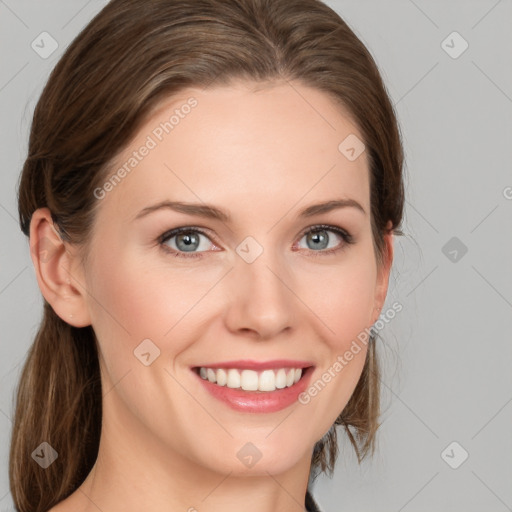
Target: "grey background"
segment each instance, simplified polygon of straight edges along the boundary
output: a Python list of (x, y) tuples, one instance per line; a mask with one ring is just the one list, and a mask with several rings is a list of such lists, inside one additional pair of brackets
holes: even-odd
[[(342, 16), (367, 46), (379, 65), (399, 116), (407, 159), (406, 177), (407, 197), (404, 230), (408, 236), (396, 239), (394, 268), (386, 308), (398, 300), (404, 308), (382, 332), (384, 372), (383, 379), (383, 414), (376, 456), (359, 465), (347, 442), (343, 441), (334, 478), (318, 477), (313, 490), (323, 511), (499, 511), (512, 510), (512, 347), (511, 338), (512, 316), (512, 180), (510, 147), (512, 139), (511, 1), (346, 0), (326, 2)], [(31, 115), (46, 78), (67, 45), (101, 8), (106, 1), (30, 1), (0, 0), (0, 83), (1, 129), (0, 248), (0, 461), (0, 510), (11, 510), (12, 502), (8, 489), (7, 464), (14, 390), (22, 363), (38, 326), (43, 306), (29, 254), (28, 243), (18, 227), (15, 189), (26, 151)], [(60, 46), (48, 59), (42, 59), (30, 46), (42, 31), (48, 31)], [(448, 44), (455, 53), (462, 48), (460, 39), (444, 39), (456, 30), (470, 46), (456, 59), (443, 50)], [(460, 464), (463, 449), (470, 455), (456, 470), (449, 466)], [(453, 450), (444, 451), (454, 441), (458, 443)]]

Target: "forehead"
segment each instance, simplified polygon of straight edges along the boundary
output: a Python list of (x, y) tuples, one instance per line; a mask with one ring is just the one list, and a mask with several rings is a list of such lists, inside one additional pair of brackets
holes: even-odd
[(223, 203), (228, 208), (237, 206), (254, 211), (271, 203), (275, 209), (278, 196), (281, 209), (301, 202), (299, 206), (318, 198), (352, 197), (367, 209), (369, 205), (369, 183), (366, 151), (354, 159), (347, 158), (345, 143), (362, 145), (362, 134), (347, 113), (325, 93), (297, 83), (286, 82), (264, 87), (249, 83), (241, 82), (233, 85), (202, 90), (191, 88), (161, 102), (150, 114), (131, 143), (114, 161), (109, 175), (123, 174), (107, 196), (104, 206), (129, 215), (153, 202), (169, 199)]

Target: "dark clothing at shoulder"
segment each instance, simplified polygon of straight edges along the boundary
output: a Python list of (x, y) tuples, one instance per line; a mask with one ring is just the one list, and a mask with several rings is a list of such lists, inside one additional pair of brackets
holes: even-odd
[(313, 497), (308, 489), (306, 494), (306, 498), (305, 503), (307, 512), (321, 512), (317, 504), (313, 498)]

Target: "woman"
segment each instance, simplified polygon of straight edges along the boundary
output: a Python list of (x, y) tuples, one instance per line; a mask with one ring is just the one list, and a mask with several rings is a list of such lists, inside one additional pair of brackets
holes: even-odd
[(18, 190), (21, 229), (29, 238), (36, 275), (44, 300), (44, 317), (20, 378), (10, 454), (10, 481), (14, 503), (21, 512), (146, 510), (230, 511), (319, 510), (307, 486), (321, 470), (332, 473), (337, 453), (335, 425), (343, 425), (360, 461), (373, 450), (379, 415), (379, 372), (373, 327), (384, 305), (393, 255), (393, 234), (400, 234), (404, 197), (402, 177), (403, 154), (396, 117), (375, 63), (366, 48), (333, 10), (317, 0), (150, 0), (112, 0), (79, 34), (56, 65), (35, 109), (28, 150)]

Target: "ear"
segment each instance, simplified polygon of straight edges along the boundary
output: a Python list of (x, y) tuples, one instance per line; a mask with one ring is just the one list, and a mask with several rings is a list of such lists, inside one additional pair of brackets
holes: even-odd
[(30, 225), (30, 238), (31, 256), (39, 287), (45, 299), (52, 307), (55, 312), (62, 320), (75, 327), (84, 327), (91, 324), (90, 318), (87, 306), (83, 274), (76, 248), (67, 242), (63, 241), (54, 225), (50, 210), (46, 208), (40, 208), (33, 213)]
[(386, 227), (386, 232), (384, 236), (384, 241), (385, 245), (382, 263), (377, 270), (377, 278), (375, 292), (374, 308), (372, 318), (372, 325), (377, 321), (379, 317), (386, 298), (393, 259), (394, 251), (394, 241), (391, 221), (389, 221)]

